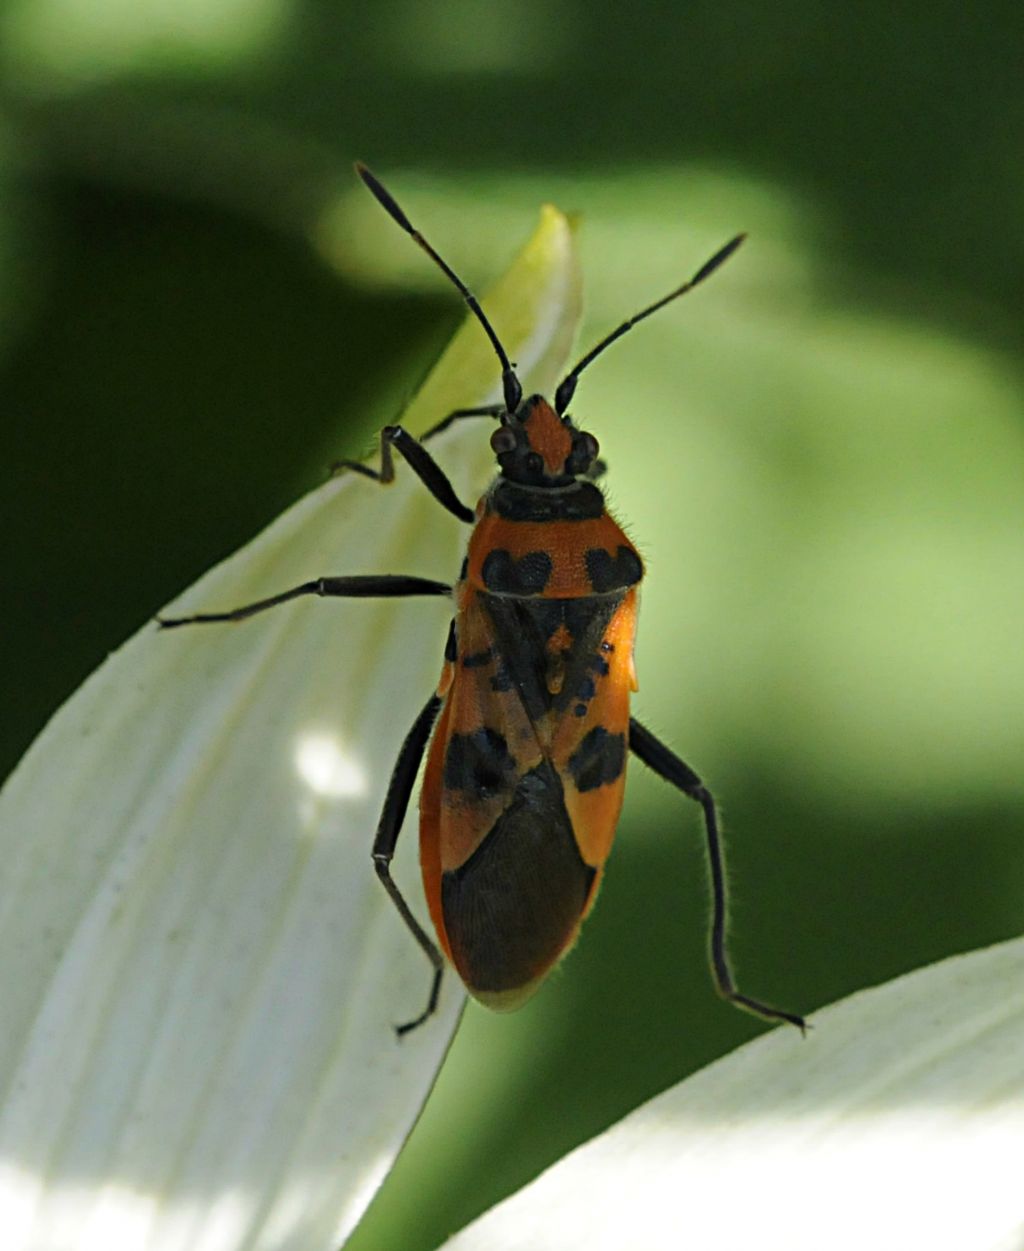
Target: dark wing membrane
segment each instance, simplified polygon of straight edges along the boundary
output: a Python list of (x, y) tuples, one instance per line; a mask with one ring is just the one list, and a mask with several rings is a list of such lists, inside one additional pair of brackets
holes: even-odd
[(563, 799), (561, 781), (552, 764), (546, 760), (518, 780), (511, 802), (470, 858), (456, 870), (443, 874), (441, 885), (443, 912), (452, 956), (466, 985), (481, 998), (497, 996), (507, 1007), (519, 1002), (573, 939), (584, 912), (596, 873), (580, 856)]

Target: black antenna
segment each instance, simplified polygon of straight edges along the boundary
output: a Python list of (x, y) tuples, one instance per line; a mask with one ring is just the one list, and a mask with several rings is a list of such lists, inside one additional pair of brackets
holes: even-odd
[(580, 373), (608, 346), (623, 335), (639, 322), (694, 288), (708, 277), (733, 254), (747, 236), (742, 233), (733, 238), (717, 252), (684, 284), (630, 318), (608, 335), (583, 357), (560, 384), (555, 394), (555, 410), (560, 415), (564, 414), (574, 394)]
[(504, 348), (474, 295), (445, 261), (413, 226), (395, 200), (370, 170), (360, 162), (355, 162), (355, 168), (358, 175), (377, 200), (393, 219), (427, 254), (441, 269), (456, 287), (485, 330), (497, 354), (502, 367), (502, 378), (505, 406), (509, 413), (515, 413), (522, 398), (522, 387)]

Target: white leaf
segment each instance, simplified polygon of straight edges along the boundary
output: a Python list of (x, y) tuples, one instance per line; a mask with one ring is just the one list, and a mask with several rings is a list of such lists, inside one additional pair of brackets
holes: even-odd
[[(413, 1124), (449, 1042), (463, 999), (456, 980), (448, 976), (437, 1017), (400, 1041), (392, 1027), (422, 1011), (430, 981), (429, 967), (373, 874), (369, 851), (385, 789), (401, 739), (437, 681), (449, 607), (447, 600), (330, 602), (302, 599), (240, 625), (193, 627), (161, 634), (151, 622), (104, 664), (48, 725), (0, 795), (0, 1005), (0, 1224), (4, 1251), (230, 1251), (235, 1248), (335, 1248), (358, 1219)], [(174, 613), (230, 608), (327, 573), (407, 573), (452, 580), (466, 534), (399, 461), (397, 481), (386, 489), (354, 473), (326, 482), (183, 596)], [(579, 311), (579, 282), (568, 223), (548, 207), (534, 236), (485, 303), (528, 387), (551, 390), (569, 349)], [(466, 322), (403, 419), (418, 432), (452, 409), (498, 399), (499, 366), (479, 324)], [(431, 446), (463, 499), (473, 500), (486, 477), (488, 424), (473, 420), (457, 423)], [(422, 918), (412, 813), (401, 842), (395, 877)]]
[(637, 1110), (610, 1131), (576, 1151), (446, 1243), (445, 1251), (677, 1251), (681, 1248), (713, 1247), (720, 1251), (966, 1251), (1017, 1251), (1024, 1246), (1024, 939), (927, 967), (816, 1013), (806, 1041), (782, 1027), (731, 1054)]

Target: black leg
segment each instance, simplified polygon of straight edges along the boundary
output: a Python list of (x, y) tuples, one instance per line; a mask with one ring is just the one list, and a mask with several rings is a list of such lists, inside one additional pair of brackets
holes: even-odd
[(423, 755), (442, 702), (441, 697), (434, 695), (427, 703), (415, 721), (402, 746), (393, 771), (374, 840), (372, 856), (376, 872), (405, 923), (432, 965), (433, 978), (426, 1008), (418, 1017), (396, 1028), (398, 1035), (402, 1036), (425, 1022), (436, 1010), (444, 967), (442, 953), (417, 921), (390, 874), (390, 866)]
[[(483, 406), (457, 409), (449, 413), (420, 437), (419, 442), (423, 444), (448, 428), (457, 420), (476, 417), (498, 417), (506, 411), (503, 403)], [(332, 463), (331, 468), (332, 475), (343, 469), (349, 469), (378, 481), (382, 480), (380, 472), (372, 469), (361, 462), (352, 460), (340, 460)]]
[(163, 628), (171, 628), (187, 624), (238, 621), (303, 595), (315, 595), (324, 597), (385, 598), (425, 595), (436, 596), (450, 595), (452, 588), (447, 584), (413, 576), (397, 575), (356, 575), (336, 577), (324, 577), (307, 582), (278, 594), (225, 612), (197, 614), (178, 618), (157, 617), (157, 623)]
[(789, 1022), (805, 1032), (807, 1025), (802, 1016), (775, 1008), (747, 996), (737, 990), (729, 963), (726, 939), (726, 919), (727, 907), (725, 869), (716, 809), (712, 796), (696, 773), (636, 720), (630, 719), (629, 746), (639, 759), (665, 780), (701, 805), (703, 809), (711, 876), (713, 909), (710, 942), (711, 965), (718, 994), (727, 1000), (766, 1019)]
[[(387, 484), (394, 480), (393, 448), (399, 452), (438, 502), (461, 521), (471, 524), (475, 521), (475, 514), (459, 500), (448, 478), (421, 443), (399, 426), (385, 426), (380, 434), (381, 465), (379, 470), (374, 470), (359, 461), (343, 460), (335, 463), (331, 471), (348, 469), (374, 479), (382, 484)], [(429, 433), (435, 433), (458, 415), (479, 415), (480, 410), (460, 410), (441, 423)]]
[(456, 421), (466, 418), (481, 417), (497, 418), (506, 412), (504, 404), (494, 404), (483, 406), (455, 409), (435, 425), (425, 432), (420, 441), (425, 442), (445, 430)]

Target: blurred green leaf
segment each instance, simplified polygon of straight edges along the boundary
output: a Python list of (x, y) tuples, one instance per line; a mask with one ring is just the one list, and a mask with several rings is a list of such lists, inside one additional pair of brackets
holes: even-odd
[(288, 0), (179, 0), (171, 6), (159, 0), (9, 0), (0, 19), (0, 29), (8, 72), (16, 77), (20, 89), (30, 96), (40, 92), (69, 93), (118, 76), (186, 70), (191, 74), (222, 72), (263, 52), (280, 33), (291, 6)]

